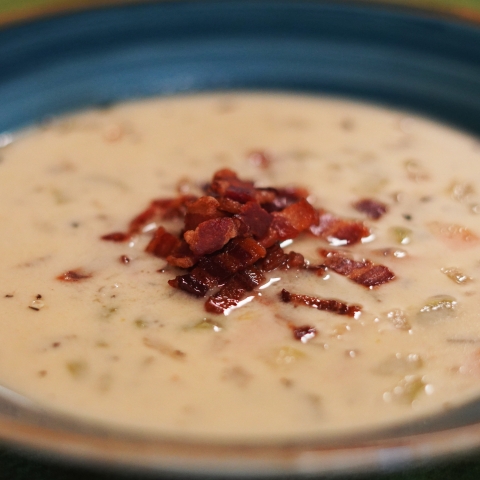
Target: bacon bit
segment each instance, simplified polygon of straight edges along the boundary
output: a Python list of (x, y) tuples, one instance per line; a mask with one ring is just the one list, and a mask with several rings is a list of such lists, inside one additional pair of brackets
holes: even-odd
[(116, 232), (102, 236), (101, 239), (106, 241), (123, 242), (128, 241), (131, 237), (133, 235), (141, 233), (143, 228), (149, 223), (157, 219), (166, 219), (181, 218), (185, 215), (186, 205), (190, 202), (194, 201), (196, 197), (189, 195), (184, 195), (173, 199), (158, 199), (151, 202), (148, 208), (134, 218), (129, 225), (128, 232)]
[(113, 232), (115, 233), (107, 234), (101, 237), (102, 240), (117, 242), (125, 242), (129, 240), (130, 239), (130, 235), (126, 233), (120, 232)]
[(273, 220), (273, 216), (265, 210), (256, 202), (249, 202), (242, 206), (242, 207), (236, 218), (238, 218), (246, 225), (248, 234), (250, 234), (256, 238), (262, 238), (267, 234)]
[(303, 343), (305, 343), (316, 336), (317, 332), (315, 328), (308, 325), (297, 327), (294, 325), (290, 325), (291, 330), (292, 328), (293, 335), (295, 339), (300, 341)]
[(386, 283), (395, 278), (394, 273), (385, 266), (375, 264), (368, 260), (356, 261), (341, 252), (329, 250), (320, 249), (319, 252), (325, 258), (324, 265), (328, 268), (339, 274), (347, 277), (351, 280), (366, 287), (371, 288)]
[(187, 206), (187, 210), (184, 218), (185, 226), (185, 230), (194, 230), (203, 222), (213, 219), (225, 216), (219, 209), (220, 204), (218, 200), (211, 196), (204, 196), (192, 202)]
[(280, 212), (276, 212), (276, 216), (280, 216), (284, 218), (299, 232), (307, 230), (317, 224), (318, 220), (318, 214), (311, 204), (305, 199), (301, 199), (301, 200), (287, 207)]
[(120, 258), (120, 262), (124, 264), (129, 264), (131, 260), (128, 256), (124, 255), (123, 254)]
[(304, 295), (291, 293), (283, 288), (279, 296), (284, 303), (293, 303), (295, 306), (302, 305), (341, 315), (346, 315), (352, 317), (357, 318), (361, 312), (361, 307), (356, 305), (349, 305), (343, 302), (333, 299), (325, 299)]
[(287, 256), (281, 247), (277, 243), (267, 250), (267, 254), (261, 263), (261, 267), (263, 271), (268, 272), (272, 271), (278, 268), (284, 264), (287, 258)]
[(287, 207), (297, 202), (302, 199), (306, 199), (309, 195), (309, 192), (303, 188), (287, 188), (281, 189), (269, 188), (257, 189), (257, 198), (261, 194), (262, 198), (256, 200), (261, 204), (263, 208), (269, 212), (281, 211)]
[(183, 241), (177, 251), (166, 257), (167, 262), (171, 265), (177, 267), (187, 269), (192, 267), (198, 262), (198, 258), (189, 248), (188, 244)]
[(320, 211), (317, 224), (310, 227), (311, 233), (324, 239), (333, 244), (349, 245), (361, 242), (363, 238), (369, 237), (371, 233), (367, 227), (362, 222), (354, 220), (347, 220), (339, 218), (328, 212)]
[(59, 280), (67, 282), (75, 282), (90, 278), (92, 277), (92, 275), (83, 273), (80, 271), (70, 270), (56, 277)]
[(246, 203), (249, 201), (254, 201), (256, 198), (256, 190), (252, 181), (243, 181), (238, 178), (235, 172), (228, 169), (224, 169), (215, 173), (213, 180), (210, 186), (210, 190), (216, 194), (233, 200), (242, 203)]
[(139, 233), (141, 232), (144, 226), (157, 218), (161, 220), (170, 220), (176, 218), (183, 218), (186, 210), (186, 205), (190, 202), (194, 201), (197, 197), (190, 195), (184, 195), (176, 198), (166, 199), (159, 199), (153, 200), (148, 208), (130, 222), (129, 229), (130, 234)]
[(161, 258), (166, 258), (180, 248), (181, 242), (178, 238), (173, 235), (165, 230), (165, 228), (160, 226), (156, 230), (153, 237), (147, 246), (145, 251), (154, 255)]
[(236, 274), (228, 281), (226, 285), (219, 290), (216, 294), (212, 296), (206, 301), (205, 306), (206, 311), (219, 314), (224, 312), (233, 307), (237, 306), (240, 301), (244, 298), (246, 292), (250, 292), (264, 282), (265, 278), (262, 272), (258, 268), (252, 267)]
[(194, 254), (199, 256), (212, 253), (220, 249), (231, 239), (236, 237), (238, 232), (235, 223), (232, 218), (226, 217), (222, 218), (216, 218), (202, 222), (193, 232), (192, 230), (184, 232), (184, 239), (189, 244), (190, 248)]
[(381, 218), (387, 211), (387, 206), (379, 201), (374, 199), (370, 199), (366, 198), (367, 199), (362, 199), (354, 203), (353, 206), (356, 210), (367, 215), (370, 219), (377, 220)]
[(219, 204), (218, 209), (225, 212), (233, 214), (237, 214), (240, 213), (243, 205), (239, 202), (233, 200), (229, 198), (224, 197), (220, 197), (218, 200)]
[(303, 255), (299, 253), (292, 251), (290, 251), (287, 255), (286, 261), (285, 262), (283, 266), (284, 269), (302, 269), (307, 268), (307, 264), (306, 263)]

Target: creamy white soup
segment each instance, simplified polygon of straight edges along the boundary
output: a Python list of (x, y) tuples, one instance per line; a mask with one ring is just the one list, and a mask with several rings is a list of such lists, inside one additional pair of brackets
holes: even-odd
[[(0, 325), (0, 384), (45, 409), (117, 426), (193, 438), (240, 439), (291, 438), (380, 427), (451, 409), (480, 394), (480, 144), (476, 139), (442, 125), (401, 112), (340, 100), (297, 96), (242, 93), (180, 97), (135, 102), (55, 120), (16, 136), (2, 135), (0, 153)], [(316, 273), (305, 270), (275, 270), (237, 305), (218, 314), (205, 311), (204, 300), (168, 285), (168, 281), (185, 272), (144, 251), (155, 225), (148, 225), (126, 242), (103, 241), (102, 235), (126, 230), (131, 219), (147, 208), (151, 200), (198, 193), (215, 172), (226, 167), (261, 187), (300, 187), (309, 191), (308, 202), (343, 219), (363, 222), (371, 234), (353, 245), (305, 234), (282, 244), (284, 249), (302, 253), (311, 267), (325, 263), (319, 249), (336, 250), (349, 258), (387, 267), (395, 277), (370, 289), (327, 267)], [(360, 313), (350, 316), (280, 301), (281, 289), (316, 298), (333, 299), (362, 308)], [(385, 206), (378, 219), (371, 218), (357, 205), (366, 198)], [(292, 335), (292, 327), (309, 327), (314, 334)], [(61, 281), (69, 271), (84, 277), (74, 281)]]

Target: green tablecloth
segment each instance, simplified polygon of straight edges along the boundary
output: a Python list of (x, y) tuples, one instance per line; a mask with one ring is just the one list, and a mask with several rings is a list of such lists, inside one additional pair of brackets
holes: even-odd
[[(102, 480), (113, 479), (138, 480), (147, 476), (108, 471), (64, 464), (57, 460), (15, 450), (10, 447), (0, 445), (0, 480)], [(464, 458), (452, 460), (393, 473), (350, 475), (347, 479), (368, 480), (441, 480), (447, 479), (464, 480), (480, 480), (480, 452)], [(0, 23), (7, 22), (37, 15), (45, 6), (50, 11), (54, 11), (64, 4), (77, 5), (95, 5), (95, 0), (0, 0)], [(415, 5), (426, 7), (436, 6), (480, 20), (480, 0), (385, 0), (394, 3)], [(115, 3), (111, 0), (98, 0), (100, 4)], [(161, 479), (179, 478), (166, 475)], [(340, 480), (348, 477), (335, 477)]]

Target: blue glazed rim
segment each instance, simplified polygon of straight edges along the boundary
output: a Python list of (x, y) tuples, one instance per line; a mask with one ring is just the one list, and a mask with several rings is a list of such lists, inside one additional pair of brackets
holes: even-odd
[[(13, 131), (62, 113), (156, 95), (234, 90), (281, 91), (342, 96), (388, 105), (426, 115), (480, 136), (480, 29), (460, 22), (376, 5), (306, 1), (218, 1), (168, 2), (115, 6), (54, 17), (0, 30), (0, 133)], [(135, 436), (37, 412), (0, 398), (0, 439), (67, 457), (118, 466), (123, 465), (158, 472), (261, 475), (344, 472), (363, 469), (387, 470), (450, 454), (457, 454), (480, 446), (480, 409), (476, 401), (442, 417), (433, 417), (381, 431), (349, 437), (309, 439), (302, 442), (238, 445), (209, 445), (172, 439)]]
[(294, 1), (238, 1), (211, 2), (167, 2), (103, 8), (39, 21), (0, 31), (0, 131), (16, 129), (47, 117), (93, 105), (102, 105), (145, 96), (216, 90), (246, 89), (290, 91), (348, 96), (391, 105), (435, 117), (476, 134), (480, 133), (480, 37), (478, 28), (458, 22), (444, 20), (419, 13), (415, 16), (401, 10), (355, 4)]

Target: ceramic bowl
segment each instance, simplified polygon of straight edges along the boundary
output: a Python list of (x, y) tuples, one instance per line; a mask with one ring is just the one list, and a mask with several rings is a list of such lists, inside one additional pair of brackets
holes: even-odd
[[(150, 96), (194, 92), (239, 90), (278, 91), (336, 95), (391, 106), (438, 119), (480, 136), (480, 29), (475, 24), (424, 11), (373, 4), (306, 1), (233, 1), (218, 2), (204, 1), (124, 4), (53, 15), (8, 26), (0, 30), (0, 144), (15, 130), (67, 112)], [(40, 412), (6, 395), (0, 395), (0, 439), (72, 461), (85, 461), (116, 467), (162, 473), (241, 475), (318, 474), (391, 469), (468, 451), (480, 447), (480, 405), (476, 402), (442, 416), (359, 435), (288, 442), (229, 444), (178, 441), (164, 436), (149, 436), (82, 423), (74, 419)]]

